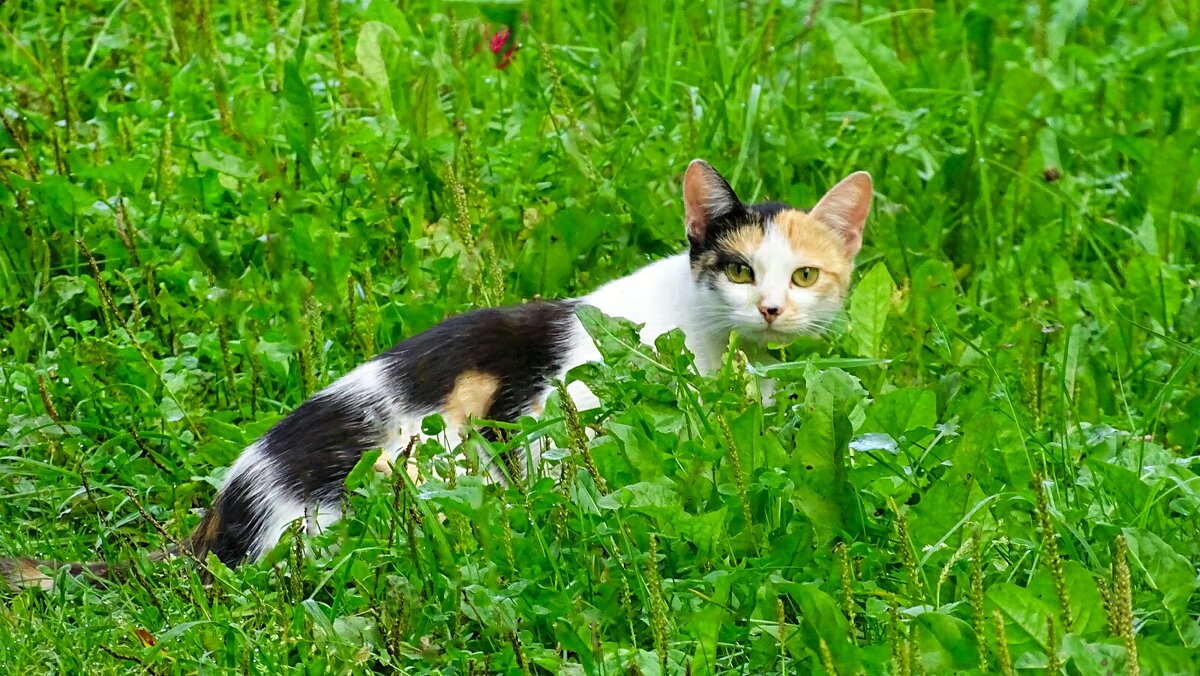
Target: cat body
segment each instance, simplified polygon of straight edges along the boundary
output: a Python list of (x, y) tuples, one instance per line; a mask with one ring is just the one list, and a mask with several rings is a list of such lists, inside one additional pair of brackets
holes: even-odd
[[(646, 342), (679, 327), (701, 373), (718, 367), (733, 330), (751, 344), (783, 343), (800, 335), (817, 335), (824, 331), (842, 307), (871, 199), (871, 180), (860, 171), (840, 182), (808, 213), (777, 203), (744, 205), (717, 171), (698, 159), (689, 166), (683, 185), (689, 249), (605, 285), (582, 298), (476, 310), (450, 318), (362, 364), (299, 406), (243, 451), (231, 467), (215, 500), (186, 546), (201, 559), (210, 551), (229, 566), (264, 555), (293, 522), (301, 519), (313, 533), (340, 517), (346, 476), (367, 450), (382, 449), (381, 468), (399, 459), (427, 416), (440, 413), (447, 427), (443, 439), (451, 449), (463, 439), (473, 418), (503, 421), (540, 413), (554, 382), (579, 365), (602, 357), (574, 313), (580, 303), (643, 325), (640, 338)], [(12, 587), (52, 585), (52, 578), (38, 568), (61, 565), (20, 558), (0, 560), (0, 571)], [(567, 389), (581, 410), (599, 403), (583, 383), (574, 382)], [(87, 571), (102, 577), (112, 572), (105, 563), (71, 565), (72, 575)], [(504, 472), (492, 467), (493, 478), (503, 480)]]

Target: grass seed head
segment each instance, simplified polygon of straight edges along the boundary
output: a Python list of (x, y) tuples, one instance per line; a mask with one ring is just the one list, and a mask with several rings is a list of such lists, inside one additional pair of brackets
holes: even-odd
[(997, 651), (997, 665), (1002, 676), (1013, 676), (1014, 670), (1006, 635), (1005, 623), (1004, 619), (999, 610), (993, 610), (993, 617), (996, 627)]
[(1116, 551), (1114, 559), (1114, 581), (1113, 602), (1120, 636), (1124, 641), (1127, 653), (1127, 668), (1130, 676), (1140, 676), (1140, 666), (1135, 636), (1131, 575), (1127, 560), (1128, 546), (1125, 536), (1121, 533), (1116, 540)]
[(1070, 602), (1063, 565), (1063, 561), (1059, 552), (1055, 530), (1045, 491), (1043, 476), (1038, 472), (1033, 478), (1033, 489), (1035, 494), (1036, 514), (1045, 547), (1045, 559), (1050, 571), (1060, 608), (1060, 617), (1064, 630), (1070, 633), (1072, 626)]
[(847, 547), (845, 542), (840, 542), (835, 549), (838, 561), (842, 592), (843, 610), (847, 617), (851, 642), (857, 643), (856, 613), (852, 587), (853, 581), (853, 573)]

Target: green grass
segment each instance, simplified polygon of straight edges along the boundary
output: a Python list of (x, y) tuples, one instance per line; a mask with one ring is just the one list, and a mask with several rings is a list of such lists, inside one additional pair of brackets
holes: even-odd
[[(827, 2), (810, 15), (808, 2), (500, 2), (233, 3), (145, 0), (56, 4), (35, 0), (0, 5), (0, 411), (0, 554), (76, 559), (135, 557), (135, 576), (105, 588), (65, 580), (56, 591), (4, 595), (0, 613), (3, 672), (437, 671), (441, 673), (822, 673), (1022, 672), (1134, 673), (1127, 648), (1136, 646), (1142, 674), (1200, 670), (1200, 376), (1200, 135), (1200, 2), (996, 2), (962, 3)], [(605, 404), (583, 417), (596, 431), (586, 463), (577, 450), (553, 455), (566, 476), (503, 491), (472, 476), (395, 487), (362, 465), (350, 479), (350, 517), (316, 540), (286, 539), (267, 561), (202, 581), (197, 563), (151, 563), (140, 554), (186, 536), (237, 452), (308, 395), (378, 350), (469, 307), (581, 293), (684, 246), (679, 176), (693, 156), (711, 160), (745, 197), (808, 204), (850, 170), (870, 170), (878, 191), (845, 324), (833, 339), (788, 348), (774, 407), (754, 403), (754, 374), (737, 359), (709, 379), (690, 374), (678, 335), (634, 351), (628, 327), (591, 318), (611, 362), (581, 370)], [(571, 449), (562, 409), (553, 403), (540, 423), (525, 421), (512, 444), (548, 434)], [(487, 40), (507, 22), (522, 45), (501, 70)], [(426, 466), (441, 469), (431, 446), (416, 452)]]

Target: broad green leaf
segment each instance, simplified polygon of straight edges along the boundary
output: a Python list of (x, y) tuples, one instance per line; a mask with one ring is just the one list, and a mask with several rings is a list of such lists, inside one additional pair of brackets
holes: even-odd
[(312, 94), (301, 73), (305, 52), (305, 42), (302, 40), (295, 53), (295, 57), (284, 64), (283, 95), (283, 130), (291, 149), (313, 176), (317, 177), (317, 171), (312, 162), (312, 152), (313, 144), (320, 130), (314, 107)]
[(890, 109), (895, 106), (895, 102), (888, 88), (864, 53), (858, 47), (852, 33), (856, 27), (840, 19), (826, 16), (822, 21), (833, 49), (833, 54), (848, 78), (860, 89)]
[(978, 665), (979, 651), (976, 638), (970, 625), (957, 618), (935, 611), (918, 614), (915, 619), (916, 630), (916, 641), (920, 647), (921, 661), (925, 669), (930, 673), (947, 673), (957, 670), (968, 669)]
[(437, 483), (432, 482), (421, 487), (416, 496), (419, 500), (426, 500), (434, 503), (438, 509), (450, 509), (469, 514), (476, 512), (482, 507), (484, 498), (483, 479), (477, 476), (466, 475), (458, 477), (455, 488), (444, 487)]
[(849, 640), (849, 624), (837, 601), (818, 587), (815, 583), (783, 583), (779, 585), (780, 591), (787, 594), (799, 609), (799, 615), (802, 626), (802, 638), (804, 642), (814, 654), (818, 654), (820, 639), (824, 640), (830, 649), (841, 670), (852, 673), (862, 668), (859, 657)]
[(937, 402), (935, 393), (925, 388), (905, 388), (886, 393), (879, 397), (868, 412), (864, 430), (883, 432), (895, 439), (907, 437), (912, 441), (919, 440), (921, 436), (927, 435), (937, 425)]
[(954, 277), (953, 268), (949, 263), (938, 260), (928, 260), (913, 272), (911, 285), (912, 301), (910, 307), (914, 311), (910, 314), (914, 323), (923, 331), (949, 332), (955, 329), (959, 323), (956, 309), (959, 297)]
[(607, 316), (595, 307), (585, 304), (579, 304), (575, 309), (575, 313), (603, 356), (606, 363), (613, 364), (632, 360), (636, 363), (662, 368), (655, 359), (652, 349), (640, 341), (639, 326), (623, 318)]
[(1200, 668), (1200, 652), (1194, 643), (1187, 646), (1183, 646), (1161, 642), (1149, 637), (1138, 637), (1137, 642), (1139, 663), (1144, 673), (1168, 674), (1182, 676), (1189, 676), (1197, 673)]
[(691, 665), (694, 674), (713, 674), (718, 672), (717, 654), (718, 642), (721, 628), (728, 614), (723, 608), (714, 604), (708, 604), (693, 615), (688, 627), (688, 631), (695, 641), (695, 649), (692, 655)]
[(385, 112), (392, 113), (391, 87), (387, 57), (384, 55), (394, 52), (389, 48), (399, 42), (399, 36), (393, 28), (379, 21), (367, 21), (361, 26), (355, 49), (356, 58), (365, 79), (372, 84), (378, 101)]
[(788, 474), (796, 486), (792, 500), (796, 507), (808, 517), (820, 538), (829, 538), (844, 529), (856, 530), (861, 527), (860, 520), (861, 515), (854, 498), (854, 492), (847, 482), (846, 456), (851, 439), (852, 425), (848, 414), (861, 403), (862, 389), (858, 381), (837, 368), (818, 372), (812, 368), (806, 376), (809, 388), (805, 406), (807, 415), (796, 435)]
[(257, 175), (257, 169), (254, 164), (234, 155), (206, 150), (199, 150), (192, 153), (193, 160), (201, 167), (211, 169), (220, 173), (228, 175), (241, 180), (247, 180), (253, 178)]
[(1090, 642), (1078, 633), (1072, 632), (1063, 636), (1060, 657), (1066, 662), (1073, 665), (1078, 672), (1083, 674), (1126, 673), (1128, 667), (1127, 652), (1121, 639), (1108, 639), (1098, 642)]
[(1032, 643), (1044, 650), (1047, 634), (1047, 618), (1058, 615), (1057, 610), (1040, 599), (1031, 590), (1006, 582), (1001, 582), (988, 587), (985, 594), (988, 606), (999, 610), (1006, 621), (1007, 638), (1011, 644)]
[(884, 263), (877, 263), (859, 282), (850, 299), (848, 312), (851, 322), (849, 337), (858, 353), (866, 357), (879, 358), (884, 355), (881, 350), (894, 290), (894, 283)]
[[(1147, 576), (1146, 580), (1180, 632), (1185, 632), (1185, 628), (1194, 620), (1189, 617), (1188, 607), (1195, 595), (1198, 585), (1195, 566), (1157, 535), (1144, 529), (1130, 527), (1121, 530), (1128, 542), (1131, 568), (1136, 578), (1138, 569)], [(1193, 632), (1189, 635), (1194, 638), (1197, 633)]]
[(729, 507), (724, 506), (716, 510), (698, 515), (694, 515), (684, 512), (680, 512), (672, 524), (681, 536), (695, 545), (699, 550), (702, 556), (710, 557), (715, 556), (726, 533), (725, 524)]
[(625, 486), (614, 492), (601, 498), (598, 503), (602, 508), (611, 509), (622, 507), (647, 511), (652, 513), (656, 510), (667, 510), (677, 507), (679, 503), (678, 493), (667, 483), (640, 482)]
[[(1081, 563), (1073, 560), (1063, 561), (1064, 580), (1070, 601), (1072, 630), (1082, 636), (1093, 636), (1102, 634), (1107, 626), (1103, 605), (1098, 589), (1096, 576)], [(1043, 567), (1038, 570), (1029, 581), (1028, 590), (1035, 595), (1046, 605), (1055, 609), (1055, 618), (1059, 617), (1059, 603), (1054, 587), (1054, 582), (1049, 570)]]

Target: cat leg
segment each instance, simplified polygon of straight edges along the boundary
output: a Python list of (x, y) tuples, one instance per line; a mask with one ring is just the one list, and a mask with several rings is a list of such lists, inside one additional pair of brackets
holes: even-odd
[(770, 408), (774, 403), (774, 396), (777, 388), (776, 379), (764, 377), (758, 377), (757, 382), (762, 404), (764, 408)]
[(372, 469), (386, 477), (391, 477), (397, 460), (407, 453), (408, 457), (405, 468), (411, 479), (415, 482), (418, 476), (416, 461), (412, 456), (410, 448), (415, 448), (425, 442), (429, 437), (421, 433), (413, 434), (405, 434), (406, 430), (420, 430), (420, 420), (411, 419), (389, 426), (381, 450), (381, 454), (374, 464)]
[(308, 535), (313, 536), (320, 534), (335, 522), (342, 517), (342, 509), (337, 503), (317, 501), (305, 507), (305, 524)]

